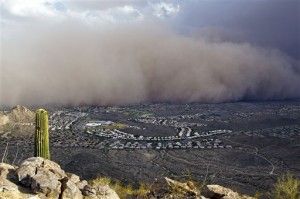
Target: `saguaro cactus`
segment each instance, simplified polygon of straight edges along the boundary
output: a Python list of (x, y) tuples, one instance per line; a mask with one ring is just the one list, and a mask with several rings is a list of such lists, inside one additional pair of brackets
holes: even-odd
[(48, 159), (50, 159), (49, 142), (48, 123), (48, 113), (46, 110), (42, 109), (38, 109), (36, 112), (36, 120), (35, 139), (35, 148), (34, 152), (35, 157), (42, 157)]

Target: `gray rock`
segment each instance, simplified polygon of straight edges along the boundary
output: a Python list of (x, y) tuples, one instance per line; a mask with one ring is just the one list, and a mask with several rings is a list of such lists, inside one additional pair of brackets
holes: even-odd
[(228, 188), (220, 186), (221, 185), (205, 185), (201, 193), (204, 196), (208, 198), (225, 199), (256, 199), (254, 198), (246, 195), (242, 195)]
[(26, 186), (30, 186), (31, 184), (31, 180), (38, 172), (39, 171), (44, 171), (49, 174), (46, 175), (54, 175), (57, 179), (62, 179), (67, 176), (66, 175), (64, 171), (62, 170), (58, 164), (49, 160), (41, 158), (42, 157), (31, 157), (33, 158), (29, 158), (22, 162), (20, 166), (17, 170), (18, 179), (22, 184)]
[(86, 185), (83, 190), (82, 192), (84, 196), (87, 196), (88, 198), (97, 199), (120, 199), (116, 192), (107, 185), (101, 186), (103, 185), (100, 185), (93, 187), (89, 185)]
[(66, 173), (67, 176), (69, 180), (76, 184), (76, 183), (80, 182), (80, 177), (74, 174), (70, 173)]
[(74, 182), (67, 178), (66, 178), (61, 181), (62, 183), (62, 191), (61, 195), (63, 199), (82, 199), (83, 197), (83, 196), (80, 190), (76, 185)]
[(14, 166), (4, 163), (0, 163), (0, 178), (4, 179), (15, 180), (16, 180), (16, 171), (15, 173), (16, 168)]
[(165, 179), (167, 183), (171, 190), (174, 190), (179, 192), (187, 197), (195, 198), (199, 198), (200, 194), (199, 190), (197, 188), (194, 184), (193, 182), (189, 181), (184, 183), (173, 180), (169, 178), (165, 177)]
[(30, 177), (33, 177), (36, 173), (37, 167), (40, 167), (43, 162), (43, 158), (28, 158), (21, 164), (17, 171), (18, 179), (22, 184), (28, 187), (30, 187), (31, 183), (30, 181)]
[(84, 186), (84, 187), (82, 191), (82, 194), (85, 196), (94, 196), (92, 195), (96, 196), (96, 191), (92, 186), (88, 185)]
[(77, 187), (82, 191), (87, 184), (88, 186), (88, 182), (85, 180), (83, 180), (77, 183), (76, 184)]
[(0, 192), (11, 191), (18, 191), (18, 186), (10, 181), (6, 179), (0, 178)]
[(25, 188), (18, 185), (17, 182), (16, 169), (14, 166), (3, 163), (1, 163), (0, 166), (0, 199), (25, 199), (29, 198), (34, 199), (38, 199), (40, 198), (36, 195), (30, 194), (31, 190)]
[(34, 158), (29, 158), (22, 162), (20, 166), (17, 170), (17, 174), (19, 182), (26, 187), (30, 187), (34, 193), (41, 193), (48, 197), (58, 197), (61, 191), (61, 184), (60, 180), (67, 177), (65, 173), (58, 164), (49, 160), (44, 159), (40, 157), (32, 157)]
[[(69, 173), (68, 174), (63, 171), (57, 163), (39, 157), (32, 157), (34, 158), (29, 158), (22, 162), (18, 169), (8, 164), (0, 164), (0, 199), (3, 199), (1, 193), (5, 193), (5, 199), (30, 199), (28, 198), (45, 199), (49, 198), (58, 199), (81, 199), (85, 198), (94, 199), (119, 199), (119, 198), (115, 191), (108, 186), (100, 186), (92, 187), (84, 180), (81, 182), (79, 176)], [(15, 181), (11, 181), (7, 179), (15, 179)]]
[(58, 197), (61, 191), (61, 183), (58, 178), (54, 174), (49, 171), (45, 170), (38, 170), (36, 175), (32, 176), (30, 180), (31, 184), (30, 185), (31, 188), (34, 193), (42, 193), (47, 196), (56, 197)]
[(95, 187), (97, 197), (100, 199), (119, 199), (119, 197), (116, 192), (107, 185), (102, 186), (98, 185), (100, 186)]

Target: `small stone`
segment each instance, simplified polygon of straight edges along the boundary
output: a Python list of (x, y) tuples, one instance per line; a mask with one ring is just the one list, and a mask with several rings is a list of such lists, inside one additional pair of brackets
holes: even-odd
[(82, 191), (82, 194), (85, 196), (89, 196), (96, 195), (96, 191), (92, 186), (88, 185), (84, 186), (84, 187)]
[(184, 183), (173, 180), (169, 178), (165, 177), (165, 179), (170, 188), (173, 189), (179, 190), (187, 195), (200, 196), (199, 191), (196, 187), (192, 182)]
[(0, 178), (14, 180), (16, 179), (15, 167), (11, 165), (4, 163), (0, 163)]
[(77, 187), (82, 191), (87, 184), (88, 186), (88, 182), (85, 180), (83, 180), (77, 183), (76, 184)]
[(245, 195), (240, 195), (239, 193), (235, 192), (232, 190), (228, 188), (223, 187), (219, 185), (205, 185), (201, 193), (204, 196), (208, 198), (225, 199), (255, 199), (255, 198)]
[(80, 182), (80, 177), (74, 174), (70, 173), (66, 173), (67, 177), (68, 177), (69, 181), (71, 181), (76, 184), (76, 183)]
[(119, 199), (119, 197), (115, 191), (108, 186), (110, 185), (100, 185), (95, 187), (96, 192), (96, 196), (97, 194), (98, 198), (105, 199)]

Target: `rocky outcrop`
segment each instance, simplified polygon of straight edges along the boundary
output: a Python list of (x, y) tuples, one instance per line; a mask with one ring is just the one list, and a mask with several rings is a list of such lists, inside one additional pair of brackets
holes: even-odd
[(252, 197), (246, 195), (242, 195), (228, 188), (223, 187), (219, 185), (206, 185), (202, 190), (201, 194), (206, 197), (208, 198), (221, 199), (254, 199), (256, 198)]
[[(49, 199), (120, 199), (116, 192), (107, 185), (90, 185), (86, 180), (80, 180), (79, 176), (74, 174), (65, 172), (57, 163), (40, 157), (33, 157), (25, 160), (17, 167), (3, 163), (0, 164), (0, 199)], [(207, 185), (199, 187), (193, 181), (181, 182), (169, 178), (165, 178), (165, 181), (157, 183), (157, 186), (151, 186), (151, 190), (147, 197), (153, 199), (157, 198), (172, 199), (245, 199), (255, 199), (252, 197), (242, 195), (228, 188), (223, 187), (219, 185)]]
[(108, 185), (99, 185), (95, 187), (89, 186), (91, 185), (86, 185), (83, 190), (83, 195), (87, 197), (85, 198), (92, 199), (119, 199), (119, 197), (115, 191), (111, 189)]
[(85, 180), (81, 181), (79, 177), (75, 174), (67, 173), (55, 162), (38, 157), (34, 157), (24, 160), (18, 168), (7, 164), (0, 164), (0, 199), (15, 199), (22, 198), (27, 199), (31, 198), (42, 199), (46, 198), (61, 199), (111, 199), (119, 199), (119, 198), (115, 191), (108, 186), (98, 186), (94, 187), (89, 185)]
[(61, 169), (59, 165), (49, 160), (41, 158), (29, 158), (22, 163), (16, 172), (18, 177), (18, 181), (24, 186), (30, 188), (32, 192), (37, 194), (41, 193), (48, 197), (56, 198), (60, 195), (62, 184), (61, 182), (66, 176), (65, 172)]
[[(18, 185), (17, 180), (16, 172), (16, 168), (14, 166), (3, 163), (1, 163), (0, 166), (0, 199), (16, 199), (31, 198), (35, 198), (35, 195), (30, 193), (22, 187)], [(20, 192), (23, 191), (25, 192)]]
[[(255, 199), (255, 198), (245, 195), (238, 194), (238, 193), (228, 188), (223, 187), (219, 185), (202, 185), (204, 186), (196, 185), (193, 181), (181, 182), (166, 177), (165, 182), (159, 182), (157, 188), (153, 188), (153, 186), (150, 194), (150, 198), (179, 199), (185, 198), (186, 199)], [(165, 184), (167, 185), (168, 189), (166, 189)]]
[(199, 198), (200, 194), (200, 192), (198, 188), (196, 187), (192, 181), (184, 182), (186, 183), (176, 181), (169, 178), (165, 177), (165, 179), (168, 185), (171, 189), (172, 192), (178, 194), (178, 195), (182, 195), (188, 198)]

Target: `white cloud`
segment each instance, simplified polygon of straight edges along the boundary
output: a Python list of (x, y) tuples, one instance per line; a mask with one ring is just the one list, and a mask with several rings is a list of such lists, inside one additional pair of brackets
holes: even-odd
[[(85, 2), (80, 3), (82, 9), (75, 8), (69, 5), (68, 1), (52, 0), (1, 0), (1, 9), (3, 9), (12, 16), (28, 18), (41, 19), (57, 20), (64, 19), (71, 19), (80, 20), (90, 24), (116, 23), (131, 22), (140, 21), (146, 18), (154, 18), (152, 17), (164, 18), (175, 15), (180, 9), (179, 5), (175, 5), (171, 3), (161, 2), (153, 4), (149, 3), (142, 4), (134, 3), (134, 1), (128, 1), (127, 4), (122, 3), (116, 4), (112, 6), (106, 6), (105, 1), (101, 2), (102, 1), (96, 2), (98, 6), (97, 9), (92, 9), (85, 6)], [(4, 18), (6, 16), (1, 16)], [(100, 6), (103, 4), (103, 7)]]
[(154, 17), (155, 16), (161, 18), (163, 18), (175, 15), (176, 14), (180, 11), (180, 6), (178, 4), (176, 5), (169, 3), (163, 2), (159, 2), (161, 3), (151, 4), (150, 4), (153, 10)]
[(10, 14), (21, 17), (56, 17), (60, 15), (60, 11), (57, 10), (52, 6), (55, 1), (51, 1), (31, 0), (25, 0), (27, 1), (21, 0), (4, 0), (2, 1), (1, 2), (1, 6), (9, 12)]
[(67, 18), (81, 20), (89, 24), (95, 24), (127, 22), (133, 21), (137, 21), (142, 20), (144, 16), (139, 9), (134, 7), (131, 5), (127, 5), (111, 7), (105, 9), (97, 10), (93, 9), (93, 10), (86, 9), (78, 10), (73, 10), (67, 7), (63, 2), (52, 0), (26, 0), (28, 1), (20, 0), (1, 0), (1, 7), (5, 9), (9, 13), (14, 16), (23, 17), (30, 17), (38, 19), (42, 18), (57, 19)]
[(135, 21), (142, 20), (144, 17), (142, 13), (137, 9), (131, 6), (127, 5), (124, 5), (126, 6), (109, 8), (104, 10), (86, 10), (79, 12), (80, 11), (68, 10), (66, 14), (70, 17), (81, 20), (89, 24), (97, 24), (114, 23), (118, 23)]

